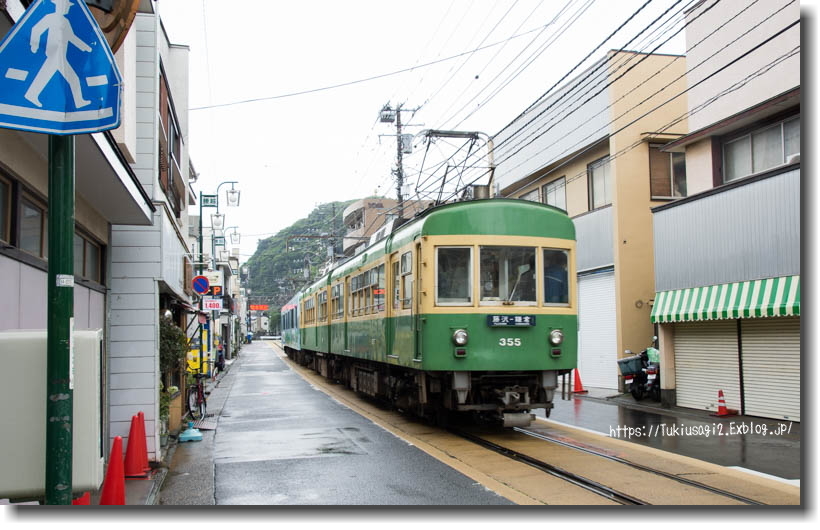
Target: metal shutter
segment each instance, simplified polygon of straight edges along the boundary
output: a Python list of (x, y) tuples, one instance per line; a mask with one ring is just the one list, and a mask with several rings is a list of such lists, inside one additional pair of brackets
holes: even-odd
[(578, 278), (579, 306), (578, 369), (583, 386), (611, 389), (618, 389), (618, 381), (616, 327), (615, 284), (614, 272), (609, 272), (584, 276)]
[(737, 320), (685, 323), (675, 324), (675, 361), (677, 406), (717, 411), (718, 405), (718, 391), (723, 390), (727, 408), (740, 410), (740, 386), (737, 335)]
[(765, 319), (743, 320), (741, 324), (741, 337), (745, 414), (770, 418), (800, 421), (800, 318), (767, 318)]

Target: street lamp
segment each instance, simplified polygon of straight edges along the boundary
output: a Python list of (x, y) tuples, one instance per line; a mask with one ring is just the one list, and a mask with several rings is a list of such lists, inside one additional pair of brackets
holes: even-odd
[(225, 215), (218, 213), (211, 214), (211, 226), (212, 230), (223, 230), (224, 224)]
[[(198, 270), (198, 274), (202, 274), (204, 269), (203, 236), (203, 207), (212, 207), (216, 208), (216, 214), (211, 215), (212, 227), (212, 258), (213, 256), (213, 229), (221, 229), (224, 225), (224, 214), (219, 214), (219, 191), (222, 186), (227, 184), (231, 184), (231, 190), (228, 190), (226, 197), (228, 206), (239, 206), (239, 191), (233, 187), (239, 181), (226, 181), (219, 184), (215, 194), (211, 195), (205, 195), (200, 190), (199, 213), (199, 230), (198, 245), (199, 251)], [(199, 337), (199, 373), (203, 373), (204, 344), (203, 329), (200, 324)], [(200, 294), (199, 303), (199, 311), (202, 312), (203, 308), (203, 296)]]

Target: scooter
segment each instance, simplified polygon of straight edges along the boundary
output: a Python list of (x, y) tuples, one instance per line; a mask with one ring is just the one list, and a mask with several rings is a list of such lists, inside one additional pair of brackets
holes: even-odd
[[(641, 400), (646, 394), (656, 401), (660, 401), (660, 372), (659, 351), (655, 348), (650, 346), (637, 355), (632, 355), (631, 350), (626, 350), (627, 357), (618, 361), (627, 388), (635, 400)], [(653, 337), (653, 345), (658, 338)]]

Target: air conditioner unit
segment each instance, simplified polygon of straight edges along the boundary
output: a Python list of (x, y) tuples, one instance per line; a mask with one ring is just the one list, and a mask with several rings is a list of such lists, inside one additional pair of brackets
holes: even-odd
[[(47, 374), (47, 334), (45, 330), (15, 330), (0, 332), (0, 397), (4, 405), (0, 413), (0, 497), (16, 500), (43, 498), (45, 494), (45, 483)], [(101, 426), (101, 372), (102, 330), (73, 332), (74, 352), (73, 356), (72, 485), (74, 493), (96, 490), (102, 485), (105, 467)]]

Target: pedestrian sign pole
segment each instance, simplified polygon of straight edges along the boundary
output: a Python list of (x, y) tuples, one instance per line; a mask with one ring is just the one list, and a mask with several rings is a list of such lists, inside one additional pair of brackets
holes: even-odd
[(72, 500), (73, 420), (73, 356), (74, 248), (75, 170), (74, 135), (118, 128), (120, 120), (121, 77), (112, 53), (103, 34), (83, 0), (35, 0), (0, 43), (0, 127), (49, 134), (48, 261), (47, 356), (45, 504), (70, 505)]

